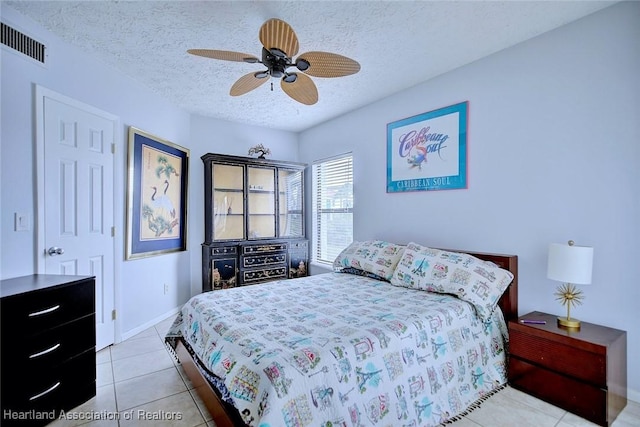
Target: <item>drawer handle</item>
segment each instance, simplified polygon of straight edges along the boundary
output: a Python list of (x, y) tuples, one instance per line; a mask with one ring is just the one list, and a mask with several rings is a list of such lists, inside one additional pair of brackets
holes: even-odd
[(55, 350), (62, 345), (59, 343), (50, 348), (42, 351), (38, 353), (33, 354), (29, 356), (30, 359), (42, 356)]
[(29, 401), (32, 401), (41, 397), (51, 392), (57, 388), (57, 387), (62, 383), (58, 382), (57, 383), (48, 389), (43, 392), (33, 396), (29, 398)]
[(45, 314), (50, 313), (60, 308), (60, 305), (56, 305), (47, 309), (32, 313), (31, 313), (27, 316), (31, 317), (34, 317)]

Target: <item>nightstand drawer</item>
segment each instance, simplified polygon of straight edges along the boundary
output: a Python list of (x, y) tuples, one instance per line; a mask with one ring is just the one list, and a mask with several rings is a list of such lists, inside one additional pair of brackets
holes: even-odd
[(606, 355), (594, 353), (568, 345), (515, 329), (510, 327), (509, 351), (511, 355), (551, 370), (583, 380), (599, 387), (607, 388)]
[(511, 386), (569, 411), (600, 425), (607, 425), (607, 391), (603, 389), (539, 367), (514, 357), (510, 357), (509, 364), (509, 381)]

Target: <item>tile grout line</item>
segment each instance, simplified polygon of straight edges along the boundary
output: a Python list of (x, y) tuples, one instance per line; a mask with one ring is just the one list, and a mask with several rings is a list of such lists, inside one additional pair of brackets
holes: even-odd
[[(117, 391), (115, 381), (115, 377), (114, 373), (113, 362), (112, 351), (113, 345), (110, 345), (108, 349), (109, 353), (109, 363), (111, 367), (110, 373), (111, 375), (112, 383), (111, 381), (112, 390), (115, 406), (115, 412), (119, 414), (118, 406)], [(119, 427), (120, 427), (120, 421), (119, 416), (116, 421), (118, 426)]]
[[(207, 416), (196, 400), (196, 398), (193, 393), (194, 389), (189, 388), (189, 385), (183, 375), (180, 373), (178, 361), (173, 359), (173, 355), (169, 354), (172, 358), (174, 364), (174, 368), (178, 374), (184, 384), (186, 389), (194, 404), (196, 408), (200, 414), (203, 420), (203, 424), (199, 424), (198, 426), (203, 425), (208, 426)], [(165, 345), (164, 336), (158, 329), (156, 325), (154, 327), (163, 346)]]
[[(203, 423), (197, 425), (200, 426), (202, 425), (207, 426), (207, 420), (200, 407), (196, 401), (188, 385), (183, 377), (178, 370), (177, 366), (174, 362), (171, 367), (152, 372), (147, 374), (135, 376), (118, 382), (119, 383), (135, 378), (139, 378), (156, 372), (169, 371), (170, 369), (174, 369), (181, 381), (185, 387), (185, 391), (177, 392), (161, 398), (148, 401), (127, 409), (128, 410), (134, 409), (166, 398), (178, 395), (186, 391), (191, 399), (201, 417), (202, 417)], [(117, 390), (113, 365), (114, 361), (111, 354), (111, 346), (110, 348), (110, 353), (111, 373), (113, 381), (113, 389), (116, 405), (116, 411), (120, 413), (118, 402)], [(164, 348), (164, 338), (155, 326), (154, 327), (157, 336)], [(151, 353), (158, 350), (148, 351), (119, 359), (117, 360), (123, 360), (132, 357), (138, 356), (138, 355)], [(148, 338), (153, 338), (150, 336), (146, 337), (141, 337), (137, 339)], [(118, 421), (118, 426), (120, 426), (119, 419)]]
[[(532, 405), (527, 402), (521, 400), (517, 400), (516, 398), (505, 395), (504, 397), (512, 402), (521, 404), (539, 413), (541, 413), (547, 415), (551, 417), (555, 418), (557, 417), (543, 410)], [(556, 425), (564, 418), (567, 413), (567, 411), (562, 409), (563, 413), (557, 418)]]

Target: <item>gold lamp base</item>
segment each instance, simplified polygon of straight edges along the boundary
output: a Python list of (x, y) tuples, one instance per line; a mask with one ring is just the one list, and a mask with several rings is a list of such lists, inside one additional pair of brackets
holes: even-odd
[(568, 317), (558, 317), (557, 320), (557, 326), (572, 329), (579, 329), (581, 324), (580, 320), (567, 318)]
[(581, 291), (577, 289), (574, 284), (568, 283), (558, 286), (555, 294), (557, 298), (555, 298), (567, 306), (567, 317), (557, 317), (557, 325), (560, 327), (570, 329), (580, 329), (580, 321), (570, 317), (570, 311), (571, 305), (578, 305), (582, 303), (583, 296)]

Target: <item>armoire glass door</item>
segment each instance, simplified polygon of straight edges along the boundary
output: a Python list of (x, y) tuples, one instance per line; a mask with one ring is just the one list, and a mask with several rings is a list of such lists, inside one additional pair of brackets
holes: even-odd
[(248, 212), (248, 239), (273, 238), (276, 236), (275, 181), (275, 168), (269, 168), (248, 166), (248, 200), (247, 204)]
[(214, 241), (222, 240), (241, 239), (245, 238), (244, 229), (245, 218), (244, 205), (244, 166), (236, 165), (218, 164), (214, 163), (212, 166), (213, 174), (213, 217)]

